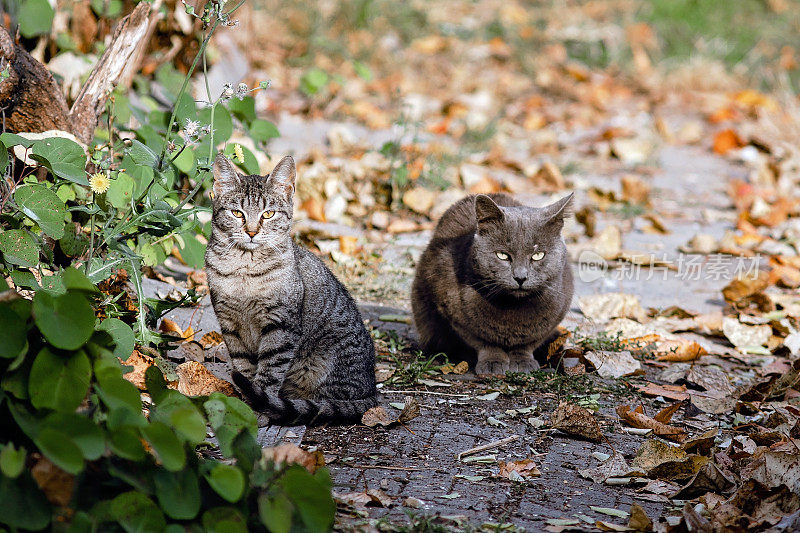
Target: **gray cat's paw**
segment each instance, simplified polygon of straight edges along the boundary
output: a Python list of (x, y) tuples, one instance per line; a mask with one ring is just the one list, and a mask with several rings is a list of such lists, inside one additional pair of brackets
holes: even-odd
[(497, 360), (485, 360), (481, 361), (478, 361), (475, 368), (475, 374), (480, 375), (505, 375), (509, 368), (509, 365), (507, 361)]
[(528, 359), (522, 359), (514, 360), (510, 361), (508, 369), (510, 372), (526, 373), (541, 369), (539, 364), (532, 356)]

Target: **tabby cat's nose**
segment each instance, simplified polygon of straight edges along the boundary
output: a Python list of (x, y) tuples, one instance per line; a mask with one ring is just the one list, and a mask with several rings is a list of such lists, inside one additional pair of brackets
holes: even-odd
[(257, 231), (250, 231), (248, 230), (244, 232), (251, 237), (251, 240), (257, 233)]

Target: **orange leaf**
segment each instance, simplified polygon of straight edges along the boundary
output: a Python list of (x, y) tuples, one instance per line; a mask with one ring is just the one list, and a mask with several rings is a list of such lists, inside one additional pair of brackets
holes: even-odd
[(721, 155), (725, 154), (731, 150), (743, 147), (745, 143), (737, 133), (732, 129), (726, 129), (717, 133), (714, 138), (713, 145), (713, 152)]
[(688, 434), (686, 430), (665, 424), (647, 416), (642, 413), (631, 410), (629, 406), (625, 405), (619, 405), (616, 409), (619, 416), (630, 425), (637, 428), (648, 429), (652, 429), (656, 435), (678, 442), (682, 442), (687, 438)]

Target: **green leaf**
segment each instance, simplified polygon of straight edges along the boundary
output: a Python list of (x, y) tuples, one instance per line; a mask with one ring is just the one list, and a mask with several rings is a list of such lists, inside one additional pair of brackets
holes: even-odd
[(135, 185), (133, 178), (125, 172), (119, 172), (116, 178), (111, 181), (108, 191), (106, 193), (106, 200), (113, 206), (118, 209), (123, 209), (129, 205), (133, 197), (133, 192)]
[(166, 469), (170, 471), (177, 471), (182, 469), (186, 462), (186, 457), (185, 450), (182, 443), (168, 426), (160, 422), (155, 421), (141, 429), (142, 435), (151, 445), (158, 458)]
[[(230, 138), (233, 130), (233, 123), (230, 114), (226, 108), (221, 105), (214, 106), (214, 116), (213, 127), (214, 131), (213, 138), (213, 144), (216, 146), (226, 141)], [(205, 124), (211, 125), (211, 108), (207, 107), (198, 111), (198, 117), (201, 122)]]
[(251, 96), (247, 96), (242, 99), (234, 98), (228, 102), (228, 108), (234, 116), (246, 124), (248, 124), (256, 119), (255, 102), (254, 98)]
[(94, 330), (95, 316), (91, 305), (83, 294), (72, 292), (58, 296), (53, 296), (42, 291), (35, 293), (33, 301), (33, 311), (36, 324), (47, 340), (55, 347), (67, 350), (75, 350), (87, 342)]
[(84, 351), (75, 352), (71, 354), (57, 355), (46, 346), (39, 352), (34, 360), (30, 373), (28, 389), (31, 402), (37, 409), (47, 408), (62, 412), (72, 412), (80, 405), (87, 393), (91, 377), (91, 365), (88, 357)]
[(96, 286), (88, 279), (84, 273), (77, 269), (70, 266), (63, 270), (60, 275), (64, 287), (69, 290), (76, 291), (81, 291), (91, 293), (97, 293), (99, 292)]
[(247, 147), (240, 145), (244, 158), (244, 162), (240, 163), (235, 157), (234, 150), (234, 144), (229, 144), (225, 145), (224, 153), (238, 166), (250, 175), (256, 175), (260, 173), (260, 168), (258, 162), (255, 156)]
[(204, 261), (206, 246), (197, 239), (196, 236), (190, 233), (186, 233), (182, 235), (183, 245), (179, 246), (181, 257), (188, 266), (194, 269), (201, 269), (204, 265)]
[(51, 28), (54, 16), (54, 11), (50, 4), (47, 0), (24, 0), (19, 8), (18, 17), (20, 28), (20, 33), (27, 38), (31, 38), (40, 35), (49, 33)]
[(0, 141), (8, 148), (15, 146), (20, 145), (26, 148), (30, 148), (36, 141), (24, 138), (22, 136), (7, 132), (3, 132), (5, 133), (0, 134)]
[(105, 450), (105, 439), (102, 431), (99, 426), (87, 417), (74, 413), (54, 413), (45, 418), (43, 423), (43, 427), (49, 427), (60, 431), (67, 435), (77, 446), (81, 451), (84, 458), (90, 461), (96, 460), (102, 455)]
[(195, 518), (200, 510), (201, 498), (198, 476), (193, 470), (188, 468), (178, 472), (173, 473), (162, 470), (157, 471), (154, 476), (156, 491), (156, 496), (161, 507), (170, 518), (181, 520), (187, 520)]
[[(176, 122), (181, 128), (185, 126), (187, 119), (193, 121), (197, 120), (197, 106), (190, 92), (185, 92), (176, 103)], [(183, 80), (183, 75), (176, 73), (179, 83), (176, 89), (176, 93), (178, 92)]]
[(308, 530), (313, 531), (327, 531), (332, 527), (336, 510), (336, 506), (331, 495), (331, 482), (327, 469), (320, 469), (316, 475), (312, 475), (299, 465), (292, 465), (285, 472), (278, 482), (294, 505), (298, 514)]
[(16, 449), (11, 441), (2, 447), (0, 454), (0, 470), (4, 476), (14, 479), (18, 477), (24, 470), (26, 455), (26, 451), (24, 447)]
[(3, 333), (0, 337), (0, 358), (16, 358), (21, 352), (27, 348), (27, 326), (25, 321), (7, 305), (2, 305), (0, 308), (0, 329)]
[(147, 390), (154, 402), (158, 405), (166, 395), (168, 393), (166, 380), (165, 380), (162, 372), (156, 365), (152, 365), (145, 370), (145, 384)]
[(259, 495), (258, 504), (259, 516), (263, 524), (270, 533), (289, 533), (291, 528), (293, 510), (293, 506), (287, 497), (283, 493), (279, 493), (271, 497), (266, 494)]
[(221, 452), (227, 457), (231, 457), (233, 452), (233, 441), (241, 431), (248, 431), (255, 437), (257, 433), (257, 423), (256, 416), (250, 408), (240, 400), (226, 396), (220, 393), (212, 393), (209, 398), (204, 404), (209, 423), (216, 433)]
[(108, 318), (102, 322), (97, 329), (101, 331), (107, 331), (112, 338), (115, 345), (113, 355), (125, 361), (132, 353), (135, 345), (135, 337), (131, 328), (121, 320), (114, 318)]
[(280, 136), (278, 129), (274, 124), (266, 120), (260, 119), (256, 119), (251, 124), (249, 132), (250, 136), (257, 142), (261, 141), (265, 142), (272, 138), (275, 138)]
[(83, 255), (88, 250), (89, 244), (89, 240), (87, 236), (79, 231), (78, 223), (71, 223), (66, 225), (64, 236), (59, 241), (59, 245), (63, 253), (69, 257), (77, 257)]
[(138, 431), (131, 427), (121, 427), (109, 433), (109, 439), (108, 443), (111, 450), (121, 458), (139, 462), (144, 460), (146, 456)]
[(88, 181), (85, 170), (86, 164), (86, 157), (82, 147), (71, 139), (57, 137), (38, 140), (33, 146), (31, 152), (31, 158), (39, 162), (49, 169), (56, 176), (71, 181), (80, 185), (88, 186)]
[(0, 175), (4, 174), (9, 162), (8, 150), (6, 146), (0, 140)]
[(122, 378), (120, 366), (116, 360), (110, 361), (100, 359), (95, 361), (95, 374), (97, 381), (96, 390), (102, 402), (111, 410), (125, 410), (135, 413), (141, 414), (141, 398), (138, 390), (133, 384)]
[(49, 427), (42, 427), (34, 439), (34, 442), (42, 453), (46, 456), (57, 466), (68, 473), (77, 474), (83, 469), (84, 462), (82, 450), (63, 432)]
[(327, 85), (329, 78), (328, 74), (324, 71), (318, 68), (312, 68), (301, 77), (300, 84), (300, 90), (304, 93), (309, 96), (317, 94), (319, 91)]
[(238, 501), (243, 495), (245, 487), (245, 476), (241, 469), (237, 468), (236, 466), (218, 463), (212, 469), (205, 477), (211, 487), (223, 498), (231, 503)]
[(19, 209), (27, 216), (37, 223), (44, 233), (55, 239), (61, 239), (64, 235), (66, 208), (64, 202), (50, 189), (42, 185), (26, 185), (16, 189), (14, 193), (14, 199)]
[(111, 501), (111, 514), (127, 533), (146, 533), (165, 530), (166, 521), (162, 512), (152, 500), (143, 494), (133, 491), (121, 494)]
[(196, 161), (196, 156), (194, 150), (190, 148), (184, 148), (177, 157), (171, 156), (175, 158), (173, 162), (176, 168), (185, 174), (190, 174), (195, 167)]
[(91, 0), (90, 3), (93, 11), (100, 17), (111, 19), (118, 17), (122, 10), (122, 4), (121, 0)]
[(204, 512), (202, 518), (202, 524), (208, 533), (248, 533), (247, 524), (245, 518), (235, 508), (229, 507), (217, 507)]
[(9, 263), (26, 267), (32, 267), (38, 265), (39, 253), (39, 247), (35, 240), (27, 231), (20, 229), (5, 230), (0, 235), (0, 252), (2, 252), (4, 260)]
[(157, 168), (158, 158), (157, 154), (149, 147), (137, 140), (133, 139), (131, 142), (131, 146), (127, 148), (126, 153), (135, 163), (136, 165), (140, 165), (154, 169)]
[(15, 480), (0, 475), (0, 523), (15, 528), (30, 530), (40, 530), (46, 527), (50, 522), (52, 513), (51, 506), (30, 475), (27, 472)]

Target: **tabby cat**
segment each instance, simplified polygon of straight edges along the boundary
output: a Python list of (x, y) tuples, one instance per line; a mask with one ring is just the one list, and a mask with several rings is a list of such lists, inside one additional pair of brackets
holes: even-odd
[(420, 258), (412, 288), (412, 307), (421, 345), (427, 353), (445, 352), (453, 358), (474, 362), (476, 374), (504, 374), (508, 371), (526, 372), (540, 368), (533, 352), (551, 338), (569, 308), (573, 292), (573, 282), (566, 246), (560, 234), (572, 199), (572, 194), (544, 208), (527, 208), (506, 194), (468, 196), (451, 206), (440, 219), (431, 241)]
[(293, 241), (290, 231), (293, 214), (293, 199), (296, 171), (293, 159), (287, 156), (280, 161), (269, 176), (240, 175), (225, 156), (219, 153), (214, 162), (212, 233), (205, 258), (212, 303), (230, 355), (234, 383), (257, 410), (266, 414), (274, 423), (308, 423), (354, 419), (377, 403), (374, 369), (375, 355), (373, 343), (354, 301), (345, 288), (316, 256)]

